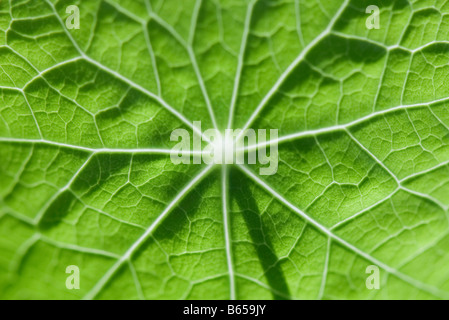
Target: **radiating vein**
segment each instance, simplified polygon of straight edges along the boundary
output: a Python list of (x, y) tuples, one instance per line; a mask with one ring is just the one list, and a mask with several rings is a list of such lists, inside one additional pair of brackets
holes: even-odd
[(139, 280), (137, 273), (133, 264), (131, 261), (128, 261), (128, 266), (132, 275), (135, 285), (138, 296), (140, 300), (145, 300), (145, 298), (140, 281)]
[(238, 277), (254, 283), (265, 289), (269, 290), (270, 292), (274, 293), (280, 297), (281, 297), (287, 300), (291, 300), (294, 299), (293, 297), (277, 290), (271, 287), (257, 279), (255, 279), (244, 274), (236, 273), (237, 278)]
[(42, 235), (40, 235), (39, 240), (51, 245), (57, 248), (62, 249), (85, 253), (102, 256), (115, 259), (118, 259), (120, 256), (114, 253), (107, 251), (99, 249), (83, 247), (81, 246), (68, 243), (66, 243), (54, 240), (46, 236)]
[(446, 211), (447, 207), (438, 200), (432, 197), (413, 190), (411, 190), (403, 186), (402, 185), (399, 179), (386, 165), (367, 148), (361, 143), (355, 137), (349, 130), (346, 130), (347, 133), (351, 138), (363, 151), (386, 171), (395, 181), (399, 187), (401, 189), (407, 192), (418, 196), (419, 197), (426, 199), (434, 203), (438, 206), (444, 211)]
[(281, 136), (279, 138), (270, 140), (245, 147), (243, 149), (239, 149), (239, 151), (245, 150), (246, 151), (250, 151), (254, 150), (275, 144), (279, 144), (285, 142), (292, 141), (300, 138), (319, 135), (333, 132), (342, 131), (346, 131), (353, 127), (363, 123), (374, 119), (379, 116), (388, 114), (393, 113), (397, 111), (403, 110), (423, 107), (431, 105), (442, 102), (449, 102), (449, 97), (446, 97), (432, 101), (414, 104), (407, 105), (403, 105), (380, 111), (375, 112), (345, 124), (332, 126), (316, 129), (301, 131), (296, 133), (292, 133), (287, 135)]
[(148, 25), (146, 24), (144, 25), (143, 26), (145, 39), (152, 64), (158, 92), (158, 96), (161, 96), (162, 91), (160, 78), (158, 69), (157, 62), (151, 42), (151, 39), (148, 30)]
[[(95, 154), (102, 154), (106, 153), (111, 154), (158, 154), (172, 155), (175, 152), (171, 149), (157, 148), (92, 148), (75, 145), (48, 140), (40, 139), (32, 139), (10, 138), (0, 137), (0, 142), (8, 143), (31, 144), (42, 144), (51, 145), (60, 148), (64, 148), (82, 151)], [(176, 155), (181, 155), (192, 156), (198, 155), (209, 154), (204, 151), (198, 151), (194, 150), (190, 151), (179, 150), (181, 151), (175, 151)]]
[(296, 58), (282, 74), (276, 82), (275, 84), (265, 96), (256, 108), (244, 126), (243, 125), (242, 132), (236, 137), (236, 141), (240, 139), (244, 133), (259, 115), (261, 111), (272, 97), (277, 93), (279, 89), (285, 81), (289, 76), (295, 69), (304, 59), (311, 50), (323, 39), (327, 36), (334, 26), (349, 3), (349, 0), (345, 0), (325, 30), (304, 48), (297, 58)]
[(443, 299), (449, 299), (449, 293), (415, 279), (382, 262), (369, 254), (361, 250), (338, 236), (330, 230), (315, 220), (291, 203), (266, 183), (244, 166), (238, 166), (245, 174), (259, 185), (263, 189), (277, 199), (287, 207), (314, 226), (326, 235), (361, 257), (377, 265), (389, 273), (395, 276), (405, 282), (421, 290)]
[[(406, 110), (410, 108), (428, 106), (436, 102), (449, 101), (447, 97), (430, 102), (411, 105), (402, 105), (413, 56), (411, 56), (406, 78), (401, 97), (401, 106), (377, 112), (375, 110), (391, 50), (398, 48), (414, 53), (438, 43), (449, 43), (448, 41), (434, 41), (412, 50), (400, 45), (406, 33), (407, 27), (403, 32), (397, 45), (389, 46), (371, 39), (344, 34), (331, 30), (350, 1), (346, 0), (323, 32), (308, 45), (285, 71), (258, 105), (246, 123), (244, 129), (248, 128), (257, 118), (285, 81), (316, 45), (330, 33), (350, 39), (355, 39), (381, 46), (387, 49), (387, 56), (373, 107), (373, 113), (347, 124), (290, 134), (268, 142), (251, 146), (244, 150), (250, 150), (307, 136), (316, 136), (320, 134), (343, 130), (377, 163), (396, 181), (398, 187), (385, 198), (338, 223), (329, 229), (322, 225), (290, 202), (247, 168), (243, 166), (239, 168), (263, 189), (291, 210), (328, 236), (326, 255), (319, 295), (321, 299), (325, 292), (331, 244), (334, 240), (361, 257), (378, 265), (394, 276), (422, 290), (439, 297), (449, 298), (448, 293), (404, 274), (380, 261), (337, 236), (332, 230), (380, 205), (401, 190), (430, 201), (434, 203), (447, 212), (448, 207), (433, 197), (404, 187), (402, 183), (438, 169), (449, 163), (449, 160), (431, 168), (400, 179), (390, 169), (356, 138), (349, 129), (351, 127), (398, 110)], [(53, 10), (68, 37), (81, 56), (57, 64), (41, 72), (28, 62), (39, 73), (22, 88), (1, 88), (20, 91), (24, 96), (39, 132), (41, 139), (32, 140), (11, 138), (0, 138), (0, 142), (13, 143), (47, 144), (62, 148), (67, 148), (88, 152), (89, 156), (64, 187), (54, 194), (39, 212), (35, 220), (28, 222), (33, 225), (39, 222), (45, 212), (59, 195), (70, 187), (95, 155), (101, 153), (150, 153), (171, 154), (171, 150), (163, 149), (123, 149), (103, 148), (97, 149), (50, 141), (44, 139), (34, 113), (26, 97), (25, 90), (29, 84), (40, 77), (49, 84), (43, 75), (47, 72), (72, 62), (84, 59), (98, 68), (112, 75), (155, 100), (162, 106), (198, 133), (187, 118), (167, 103), (161, 96), (161, 87), (155, 58), (148, 31), (148, 21), (139, 17), (113, 1), (104, 0), (116, 9), (141, 24), (152, 63), (158, 87), (157, 95), (88, 56), (81, 49), (65, 26), (51, 1), (46, 0)], [(188, 183), (137, 241), (121, 256), (112, 254), (108, 256), (117, 259), (116, 263), (109, 269), (86, 296), (87, 299), (95, 298), (124, 263), (128, 263), (139, 298), (144, 299), (144, 295), (135, 269), (131, 261), (133, 254), (152, 234), (165, 218), (180, 202), (189, 191), (211, 171), (210, 165)], [(173, 27), (152, 12), (149, 0), (145, 0), (149, 15), (170, 32), (186, 49), (189, 56), (214, 126), (217, 127), (213, 109), (196, 58), (193, 48), (196, 26), (203, 0), (196, 0), (194, 11), (192, 16), (188, 42), (184, 41)], [(258, 280), (236, 273), (233, 268), (230, 216), (228, 212), (228, 175), (227, 168), (223, 166), (221, 179), (223, 220), (231, 298), (235, 300), (235, 278), (240, 277), (271, 291), (275, 290)], [(250, 31), (252, 11), (257, 0), (252, 0), (247, 8), (229, 113), (228, 128), (232, 127), (233, 117), (238, 97), (247, 41)], [(101, 250), (84, 248), (69, 244), (60, 247), (87, 253), (110, 254)], [(304, 42), (301, 29), (299, 1), (295, 0), (298, 34), (302, 43)], [(25, 242), (20, 252), (40, 240), (41, 234), (35, 233), (33, 237)], [(433, 243), (419, 251), (412, 259), (433, 246)], [(204, 154), (200, 151), (182, 153), (187, 155)], [(12, 1), (9, 0), (11, 21), (12, 21)], [(411, 24), (413, 17), (411, 13), (407, 26)], [(319, 145), (329, 165), (329, 161)], [(443, 121), (437, 118), (447, 129)], [(27, 61), (24, 57), (16, 53), (20, 57)], [(13, 81), (8, 74), (3, 72)], [(12, 212), (7, 214), (16, 215)]]
[(92, 154), (90, 154), (86, 161), (81, 165), (77, 171), (71, 178), (64, 187), (60, 188), (44, 205), (39, 211), (34, 219), (36, 224), (39, 224), (43, 217), (45, 213), (58, 197), (71, 187), (71, 186), (74, 182), (87, 166), (90, 162), (94, 156), (93, 152)]
[(183, 115), (167, 103), (165, 100), (129, 79), (123, 76), (117, 72), (103, 65), (99, 62), (95, 60), (90, 57), (83, 51), (81, 49), (73, 37), (70, 33), (66, 28), (64, 23), (61, 18), (57, 12), (55, 7), (49, 0), (45, 0), (52, 9), (55, 15), (59, 21), (65, 33), (75, 48), (79, 53), (82, 57), (92, 64), (114, 76), (134, 88), (152, 98), (157, 101), (165, 108), (170, 112), (177, 117), (184, 123), (201, 136), (202, 136), (204, 140), (210, 142), (208, 138), (203, 136), (201, 131), (193, 125), (191, 121), (187, 120)]
[[(151, 16), (155, 21), (169, 32), (184, 48), (187, 52), (197, 79), (204, 99), (211, 119), (212, 123), (217, 130), (218, 127), (213, 109), (206, 86), (202, 75), (199, 67), (197, 61), (193, 48), (192, 43), (186, 43), (176, 30), (163, 19), (153, 12), (151, 12)], [(196, 25), (196, 21), (193, 21), (193, 19), (198, 17), (198, 13), (195, 13), (193, 16), (191, 24), (191, 28), (194, 28)], [(197, 0), (195, 10), (199, 10), (201, 5), (201, 0)], [(190, 40), (193, 41), (193, 36)]]
[(246, 49), (251, 26), (251, 20), (253, 13), (254, 7), (257, 1), (258, 0), (254, 0), (249, 3), (247, 10), (240, 48), (240, 52), (238, 58), (238, 63), (234, 82), (234, 86), (229, 110), (228, 123), (227, 128), (231, 130), (233, 121), (235, 107), (240, 87), (241, 75), (243, 68)]
[(158, 217), (138, 239), (129, 248), (119, 260), (107, 271), (84, 297), (87, 300), (95, 298), (122, 265), (129, 260), (139, 247), (151, 236), (153, 232), (161, 223), (166, 217), (194, 187), (198, 183), (210, 172), (214, 165), (210, 165), (204, 169), (192, 180), (184, 187)]
[(228, 180), (228, 171), (226, 166), (222, 166), (222, 171), (221, 179), (222, 185), (221, 184), (222, 191), (222, 204), (223, 218), (224, 232), (226, 248), (226, 253), (228, 270), (229, 274), (230, 292), (230, 300), (236, 300), (235, 283), (235, 279), (233, 262), (232, 253), (231, 226), (231, 222), (230, 217), (228, 212), (229, 200), (227, 194), (229, 189)]
[(320, 289), (318, 296), (319, 301), (320, 300), (323, 298), (325, 290), (328, 273), (329, 262), (331, 245), (331, 237), (329, 237), (327, 242), (326, 253), (325, 262), (324, 262), (322, 278)]

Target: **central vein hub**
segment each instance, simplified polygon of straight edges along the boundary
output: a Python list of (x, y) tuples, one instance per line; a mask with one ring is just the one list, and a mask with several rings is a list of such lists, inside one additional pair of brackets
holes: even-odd
[(218, 133), (213, 137), (211, 145), (211, 157), (213, 157), (213, 163), (218, 164), (233, 164), (235, 159), (235, 148), (234, 139), (233, 135), (220, 133), (216, 132)]
[[(278, 166), (278, 134), (277, 129), (270, 129), (270, 142), (266, 143), (267, 134), (265, 129), (258, 129), (257, 134), (254, 129), (226, 129), (223, 133), (215, 129), (209, 129), (203, 132), (201, 129), (201, 121), (193, 121), (193, 128), (195, 132), (192, 140), (189, 132), (185, 129), (178, 128), (174, 130), (170, 136), (170, 141), (180, 141), (171, 149), (170, 158), (174, 164), (190, 164), (192, 159), (194, 164), (217, 164), (221, 165), (234, 164), (242, 165), (246, 163), (249, 164), (256, 164), (258, 159), (260, 164), (270, 166), (258, 168), (261, 175), (271, 175), (277, 172)], [(267, 146), (271, 147), (268, 156)], [(203, 150), (204, 143), (208, 143)], [(191, 147), (191, 142), (193, 142), (193, 150)]]

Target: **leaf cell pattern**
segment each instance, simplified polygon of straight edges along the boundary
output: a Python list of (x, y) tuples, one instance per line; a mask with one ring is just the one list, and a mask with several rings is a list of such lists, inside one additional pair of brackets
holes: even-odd
[[(444, 0), (183, 0), (6, 0), (0, 2), (0, 272), (0, 298), (9, 299), (449, 299), (449, 63), (449, 2)], [(176, 128), (194, 129), (191, 122), (201, 120), (206, 128), (232, 128), (279, 129), (279, 139), (248, 147), (255, 149), (279, 142), (279, 170), (274, 176), (258, 176), (258, 165), (174, 165), (170, 160), (170, 133)], [(66, 290), (67, 265), (80, 266), (81, 290)], [(367, 30), (365, 8), (376, 4), (380, 9), (381, 29)], [(368, 290), (365, 285), (367, 265), (380, 267), (380, 290)], [(81, 29), (68, 29), (65, 23), (69, 4), (80, 7)]]

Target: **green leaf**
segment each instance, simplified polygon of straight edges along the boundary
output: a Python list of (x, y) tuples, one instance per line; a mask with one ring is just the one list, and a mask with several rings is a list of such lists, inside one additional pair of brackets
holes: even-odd
[[(329, 1), (306, 0), (1, 0), (0, 6), (0, 299), (449, 299), (449, 66), (449, 4), (438, 0), (351, 0)], [(171, 131), (182, 128), (192, 132), (192, 121), (201, 121), (204, 128), (279, 129), (279, 166), (276, 175), (259, 176), (259, 165), (223, 165), (173, 164), (170, 159)], [(66, 24), (68, 5), (79, 6), (81, 29), (69, 29)], [(368, 5), (380, 7), (380, 29), (367, 29)], [(79, 267), (80, 289), (67, 289), (67, 266)], [(371, 265), (379, 267), (379, 289), (368, 289)]]

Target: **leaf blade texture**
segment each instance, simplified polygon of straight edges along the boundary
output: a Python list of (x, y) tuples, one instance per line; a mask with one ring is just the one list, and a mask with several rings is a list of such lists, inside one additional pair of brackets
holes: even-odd
[[(11, 0), (0, 2), (0, 224), (0, 299), (449, 299), (449, 205), (448, 26), (449, 6), (442, 1), (204, 0), (85, 0)], [(170, 161), (171, 131), (180, 128), (192, 131), (192, 122), (200, 119), (204, 128), (279, 129), (279, 169), (273, 176), (259, 176), (258, 164), (239, 166), (175, 165)], [(80, 266), (80, 290), (66, 289), (66, 266)], [(366, 9), (370, 4), (380, 7), (380, 29), (366, 29)], [(380, 290), (366, 288), (367, 266), (379, 266)], [(68, 5), (80, 8), (80, 29), (67, 29)]]

